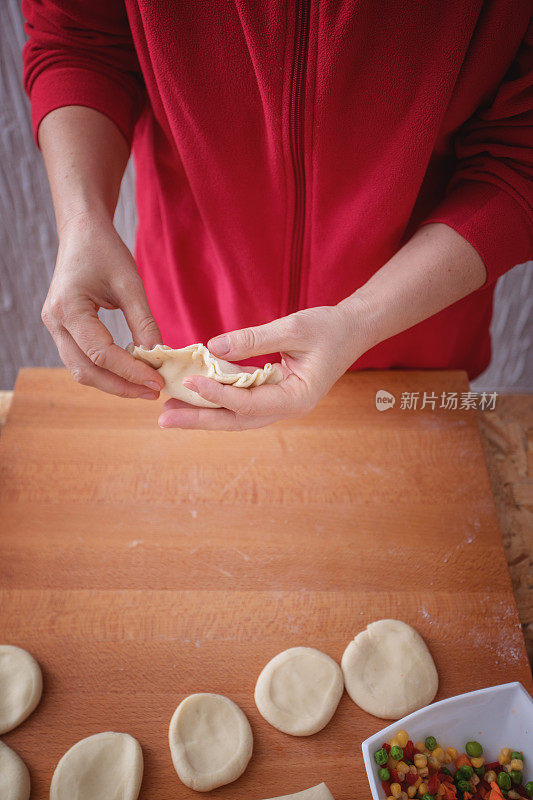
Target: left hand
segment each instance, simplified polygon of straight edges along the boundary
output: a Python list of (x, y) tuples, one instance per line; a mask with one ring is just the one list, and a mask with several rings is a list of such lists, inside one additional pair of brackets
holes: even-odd
[(202, 397), (223, 407), (217, 409), (199, 408), (175, 399), (165, 402), (165, 410), (159, 418), (159, 425), (164, 428), (175, 427), (214, 430), (241, 430), (262, 427), (279, 420), (299, 416), (310, 411), (366, 348), (362, 346), (363, 338), (358, 332), (353, 309), (346, 306), (324, 306), (303, 310), (260, 326), (238, 330), (211, 339), (207, 346), (213, 354), (229, 361), (237, 361), (256, 356), (280, 352), (284, 379), (278, 384), (246, 389), (221, 384), (212, 379), (198, 376), (184, 378), (183, 383)]

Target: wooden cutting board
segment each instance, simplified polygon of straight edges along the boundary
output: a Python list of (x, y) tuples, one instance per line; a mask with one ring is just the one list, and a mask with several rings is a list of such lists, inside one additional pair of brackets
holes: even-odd
[[(256, 800), (297, 791), (325, 780), (337, 800), (369, 797), (360, 748), (361, 741), (385, 724), (357, 708), (345, 693), (330, 725), (310, 738), (294, 738), (276, 731), (261, 718), (252, 702), (255, 679), (266, 662), (281, 650), (298, 644), (318, 647), (339, 661), (348, 641), (371, 620), (393, 616), (412, 624), (426, 638), (441, 677), (438, 698), (517, 679), (531, 690), (532, 683), (493, 504), (474, 410), (401, 410), (401, 392), (461, 392), (469, 390), (463, 373), (381, 372), (347, 375), (309, 417), (242, 434), (159, 430), (156, 404), (116, 399), (76, 385), (64, 371), (28, 369), (20, 373), (10, 414), (1, 438), (0, 639), (31, 650), (44, 669), (44, 697), (35, 714), (3, 740), (19, 752), (31, 769), (34, 800), (46, 799), (53, 770), (61, 755), (80, 738), (105, 730), (127, 731), (139, 739), (146, 757), (142, 800), (196, 797), (173, 772), (167, 741), (168, 722), (179, 701), (193, 691), (225, 693), (242, 707), (254, 728), (254, 756), (242, 779), (216, 792), (217, 798)], [(378, 413), (374, 400), (378, 388), (392, 392), (397, 399), (394, 409)]]

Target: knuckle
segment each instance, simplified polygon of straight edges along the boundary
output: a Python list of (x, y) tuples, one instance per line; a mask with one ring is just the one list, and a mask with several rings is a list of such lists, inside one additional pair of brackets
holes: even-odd
[(248, 417), (255, 415), (255, 411), (252, 394), (248, 389), (242, 389), (245, 393), (244, 398), (240, 402), (238, 412), (241, 416)]
[(255, 332), (252, 328), (246, 328), (241, 330), (238, 336), (239, 341), (239, 345), (246, 350), (255, 348), (257, 344), (257, 336)]
[(104, 367), (106, 363), (107, 359), (107, 355), (105, 350), (100, 347), (96, 346), (89, 346), (86, 351), (86, 354), (91, 361), (94, 365), (100, 367)]
[(153, 317), (149, 314), (141, 317), (138, 321), (138, 327), (140, 332), (147, 333), (151, 333), (158, 329), (155, 321)]
[(287, 317), (285, 321), (285, 333), (292, 339), (299, 339), (302, 335), (304, 326), (302, 317), (301, 319), (295, 314), (294, 314)]
[(84, 385), (88, 385), (89, 381), (87, 372), (81, 367), (76, 366), (71, 368), (71, 374), (74, 380), (78, 383)]

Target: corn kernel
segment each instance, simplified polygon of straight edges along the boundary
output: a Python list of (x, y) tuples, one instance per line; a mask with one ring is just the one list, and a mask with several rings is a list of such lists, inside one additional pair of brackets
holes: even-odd
[(443, 761), (443, 763), (447, 765), (448, 764), (452, 763), (453, 760), (451, 756), (447, 753), (445, 753)]
[(415, 744), (416, 749), (422, 752), (425, 750), (425, 743), (421, 741), (420, 741)]
[(427, 758), (425, 755), (421, 754), (415, 754), (414, 757), (414, 763), (417, 768), (424, 767), (427, 765)]
[(390, 744), (391, 748), (394, 746), (400, 746), (396, 735), (390, 740)]
[(409, 772), (409, 767), (404, 761), (400, 761), (397, 766), (397, 770), (405, 774), (405, 773)]
[(480, 779), (474, 772), (474, 775), (470, 778), (470, 782), (475, 786), (479, 783), (480, 783)]
[(476, 769), (477, 769), (484, 765), (485, 761), (484, 757), (480, 756), (482, 757), (473, 757), (470, 759), (472, 766)]
[(417, 789), (421, 785), (422, 781), (423, 780), (419, 777), (418, 777), (414, 785)]
[(402, 792), (400, 796), (400, 800), (408, 800), (408, 796), (406, 791), (402, 791)]
[(446, 788), (444, 784), (441, 784), (438, 788), (437, 792), (437, 796), (441, 798), (444, 794), (446, 790)]
[(494, 770), (490, 770), (485, 773), (484, 778), (489, 784), (495, 781), (496, 781), (496, 773)]
[(441, 763), (444, 759), (445, 754), (443, 748), (439, 746), (437, 746), (433, 751), (433, 756), (439, 760)]
[(400, 747), (404, 748), (406, 746), (409, 739), (408, 733), (404, 730), (402, 729), (396, 733), (396, 738)]
[(508, 798), (510, 798), (510, 800), (520, 800), (518, 799), (522, 796), (514, 790), (510, 789), (508, 793)]
[(402, 788), (399, 783), (392, 783), (390, 787), (391, 794), (396, 798), (399, 798), (401, 794), (402, 790)]
[(387, 763), (387, 765), (386, 765), (389, 770), (391, 769), (395, 769), (397, 767), (398, 761), (393, 759), (389, 756)]
[(399, 770), (398, 771), (398, 779), (402, 784), (405, 779), (405, 773)]
[(523, 771), (523, 761), (520, 759), (512, 759), (510, 763), (510, 769), (514, 771)]
[(416, 775), (417, 773), (417, 769), (415, 765), (414, 764), (410, 764), (412, 765), (409, 765), (409, 772)]
[(448, 747), (446, 751), (446, 753), (450, 756), (452, 760), (454, 760), (458, 757), (458, 753), (456, 749), (453, 747)]
[(395, 800), (395, 798), (391, 795), (386, 799), (389, 800)]
[(418, 793), (420, 797), (424, 797), (422, 796), (427, 793), (428, 789), (427, 788), (427, 784), (425, 783), (421, 783), (418, 788)]
[(421, 777), (424, 778), (428, 777), (429, 773), (429, 771), (428, 767), (418, 768), (418, 772)]
[(411, 785), (413, 786), (409, 786), (407, 790), (407, 794), (409, 798), (414, 798), (417, 791), (417, 789), (415, 785)]
[(428, 758), (428, 762), (429, 766), (436, 770), (440, 769), (440, 761), (432, 755)]
[(510, 748), (502, 748), (498, 758), (498, 762), (502, 765), (509, 763), (511, 759), (510, 758), (511, 752)]

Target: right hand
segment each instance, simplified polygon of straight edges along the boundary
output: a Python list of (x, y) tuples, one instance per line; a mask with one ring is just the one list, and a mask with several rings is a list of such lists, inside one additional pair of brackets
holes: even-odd
[(74, 217), (62, 226), (55, 270), (42, 311), (42, 319), (54, 339), (63, 362), (78, 382), (121, 397), (157, 399), (164, 382), (157, 371), (140, 361), (114, 343), (112, 335), (98, 317), (99, 308), (123, 310), (135, 344), (150, 348), (162, 342), (161, 334), (150, 310), (142, 282), (133, 258), (113, 226), (111, 219), (105, 217), (96, 219), (86, 213)]

